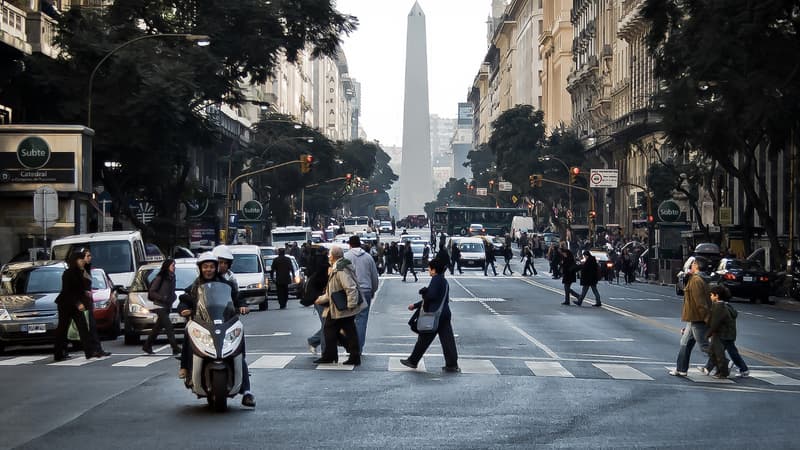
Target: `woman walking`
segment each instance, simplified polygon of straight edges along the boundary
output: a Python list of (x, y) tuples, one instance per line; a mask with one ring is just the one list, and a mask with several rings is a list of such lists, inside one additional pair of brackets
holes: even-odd
[(583, 255), (585, 258), (580, 270), (581, 274), (580, 285), (582, 286), (582, 290), (578, 300), (574, 303), (580, 307), (590, 288), (595, 296), (595, 303), (593, 306), (598, 307), (602, 306), (599, 293), (597, 289), (597, 285), (599, 280), (599, 267), (596, 258), (591, 254), (589, 250), (584, 250)]
[(523, 249), (522, 253), (524, 264), (523, 276), (530, 275), (539, 275), (532, 261), (533, 255), (532, 251), (527, 245)]
[(564, 286), (565, 299), (563, 305), (570, 305), (570, 295), (572, 295), (579, 299), (580, 295), (575, 291), (571, 289), (571, 285), (576, 281), (576, 273), (578, 269), (574, 257), (569, 249), (565, 248), (561, 248), (559, 252), (561, 256), (562, 274), (562, 282)]
[[(344, 252), (341, 247), (336, 246), (331, 248), (329, 261), (332, 267), (328, 279), (326, 292), (314, 302), (318, 305), (328, 305), (322, 313), (326, 320), (323, 327), (325, 344), (322, 356), (314, 361), (315, 364), (337, 363), (338, 359), (338, 353), (337, 342), (340, 331), (344, 332), (347, 343), (346, 347), (351, 354), (344, 364), (357, 366), (361, 364), (358, 337), (355, 322), (355, 316), (367, 306), (360, 299), (354, 271), (351, 262), (343, 256)], [(339, 295), (343, 292), (346, 297), (346, 308), (340, 309), (333, 300), (333, 295)]]
[(175, 288), (176, 288), (175, 269), (175, 261), (169, 257), (163, 263), (158, 273), (151, 284), (148, 293), (148, 299), (154, 302), (157, 307), (153, 311), (156, 315), (156, 321), (142, 349), (146, 354), (154, 354), (152, 346), (161, 330), (164, 329), (171, 347), (173, 356), (181, 354), (181, 348), (177, 343), (171, 321), (169, 316), (173, 303), (176, 299)]
[(431, 333), (419, 333), (414, 349), (408, 359), (401, 359), (400, 363), (407, 367), (416, 369), (419, 362), (434, 339), (438, 335), (442, 348), (445, 361), (445, 366), (441, 369), (446, 372), (459, 372), (457, 351), (451, 323), (451, 312), (449, 306), (449, 287), (444, 275), (446, 267), (446, 262), (435, 259), (429, 263), (429, 272), (432, 277), (428, 287), (421, 288), (419, 292), (422, 296), (422, 300), (407, 307), (412, 311), (422, 307), (425, 312), (437, 311), (444, 301), (437, 330)]
[(82, 249), (69, 255), (67, 262), (68, 267), (62, 275), (62, 288), (55, 301), (58, 309), (58, 322), (55, 335), (54, 354), (54, 361), (62, 361), (69, 358), (67, 351), (67, 334), (71, 321), (75, 322), (86, 358), (107, 356), (105, 353), (98, 351), (99, 345), (91, 335), (84, 311), (91, 311), (92, 299), (90, 292), (91, 286), (90, 280), (86, 278), (84, 268), (86, 263), (84, 250)]

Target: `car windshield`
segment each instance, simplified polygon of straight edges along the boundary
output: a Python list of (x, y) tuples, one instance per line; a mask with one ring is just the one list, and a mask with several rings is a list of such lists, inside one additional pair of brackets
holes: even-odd
[(58, 260), (65, 260), (68, 254), (74, 249), (76, 250), (82, 248), (88, 249), (92, 255), (92, 266), (98, 268), (102, 268), (109, 274), (128, 273), (134, 271), (133, 265), (132, 248), (130, 243), (126, 240), (119, 240), (115, 241), (99, 241), (60, 245), (53, 248), (53, 259)]
[(13, 293), (18, 294), (26, 294), (55, 293), (60, 292), (61, 288), (62, 275), (65, 269), (61, 268), (56, 269), (50, 268), (46, 269), (42, 268), (19, 273), (18, 276), (22, 275), (25, 278), (20, 280), (21, 284), (16, 284), (15, 289)]
[(484, 248), (482, 244), (478, 243), (459, 243), (459, 248), (462, 253), (467, 253), (484, 252)]
[(234, 274), (241, 273), (255, 273), (260, 272), (258, 261), (258, 256), (253, 254), (236, 254), (232, 265), (231, 270)]
[(102, 271), (98, 269), (92, 269), (91, 273), (92, 277), (92, 290), (98, 290), (105, 289), (109, 287), (106, 281), (106, 279)]
[(263, 248), (259, 251), (261, 251), (261, 254), (262, 258), (268, 256), (276, 255), (276, 249), (274, 248)]

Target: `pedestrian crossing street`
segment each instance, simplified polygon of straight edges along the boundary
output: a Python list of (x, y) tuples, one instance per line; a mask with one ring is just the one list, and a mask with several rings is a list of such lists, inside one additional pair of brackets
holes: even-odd
[[(751, 369), (749, 378), (716, 379), (702, 374), (693, 366), (686, 377), (672, 377), (666, 373), (672, 367), (653, 364), (579, 361), (502, 359), (494, 362), (489, 359), (463, 358), (458, 359), (462, 375), (510, 375), (549, 378), (593, 379), (609, 379), (635, 381), (666, 381), (687, 382), (708, 385), (728, 385), (800, 387), (800, 370), (783, 368), (774, 370)], [(293, 369), (298, 370), (411, 372), (441, 374), (443, 359), (439, 356), (426, 356), (418, 365), (417, 369), (411, 369), (400, 364), (401, 356), (366, 355), (362, 366), (356, 367), (339, 364), (313, 364), (313, 355), (273, 354), (249, 354), (249, 369), (255, 373), (261, 370)], [(0, 359), (0, 368), (16, 366), (81, 367), (104, 366), (127, 369), (148, 367), (158, 365), (168, 366), (177, 367), (177, 362), (170, 356), (144, 356), (117, 354), (109, 357), (86, 359), (81, 356), (55, 363), (49, 355), (20, 356)]]

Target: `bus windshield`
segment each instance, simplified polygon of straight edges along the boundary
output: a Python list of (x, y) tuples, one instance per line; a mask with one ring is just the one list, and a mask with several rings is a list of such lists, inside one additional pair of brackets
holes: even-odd
[(458, 235), (465, 236), (469, 235), (469, 228), (470, 224), (481, 224), (485, 227), (487, 234), (503, 236), (511, 230), (512, 221), (514, 216), (527, 216), (527, 209), (511, 208), (473, 207), (447, 207), (446, 230), (449, 235)]

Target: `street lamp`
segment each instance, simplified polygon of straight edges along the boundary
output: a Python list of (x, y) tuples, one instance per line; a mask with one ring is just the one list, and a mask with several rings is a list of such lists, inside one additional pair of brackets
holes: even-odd
[(192, 42), (201, 47), (205, 47), (210, 45), (210, 37), (206, 35), (201, 35), (185, 33), (162, 33), (160, 34), (153, 34), (141, 36), (130, 40), (119, 45), (107, 53), (95, 66), (90, 74), (87, 93), (87, 127), (91, 128), (92, 98), (93, 83), (97, 72), (104, 62), (113, 54), (119, 50), (131, 44), (145, 39), (182, 37), (188, 41)]
[(540, 162), (553, 160), (558, 162), (564, 167), (568, 174), (569, 183), (568, 192), (568, 196), (569, 210), (571, 213), (573, 208), (572, 191), (572, 178), (569, 166), (562, 160), (558, 158), (553, 155), (543, 155), (538, 158)]

